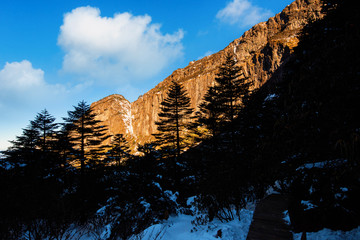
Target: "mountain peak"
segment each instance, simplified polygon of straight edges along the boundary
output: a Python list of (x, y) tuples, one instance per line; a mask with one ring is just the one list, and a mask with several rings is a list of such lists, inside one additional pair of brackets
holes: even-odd
[[(132, 123), (133, 118), (131, 108), (131, 104), (126, 98), (119, 94), (112, 94), (98, 101), (91, 104), (91, 108), (96, 115), (96, 119), (102, 121), (108, 128), (108, 135), (114, 135), (120, 133), (126, 135), (128, 139), (134, 137), (134, 133)], [(110, 142), (110, 138), (107, 141), (108, 144)]]
[[(320, 0), (296, 0), (285, 8), (282, 12), (270, 18), (265, 22), (257, 24), (247, 31), (239, 38), (230, 43), (227, 47), (220, 51), (196, 61), (192, 61), (184, 68), (176, 70), (169, 76), (152, 89), (140, 97), (134, 102), (130, 104), (123, 96), (115, 94), (107, 97), (95, 103), (94, 108), (104, 121), (109, 124), (109, 130), (112, 134), (121, 133), (130, 135), (136, 138), (136, 143), (142, 144), (151, 139), (152, 134), (156, 132), (156, 126), (154, 122), (158, 120), (158, 116), (161, 101), (166, 97), (167, 89), (172, 81), (176, 81), (183, 84), (191, 99), (191, 106), (196, 110), (208, 88), (213, 84), (218, 69), (228, 52), (234, 53), (238, 63), (243, 69), (245, 74), (254, 83), (252, 88), (258, 88), (271, 78), (276, 79), (275, 75), (281, 78), (282, 72), (281, 65), (288, 60), (294, 47), (296, 47), (299, 41), (298, 36), (301, 30), (308, 22), (322, 17)], [(98, 102), (105, 103), (110, 102), (115, 105), (112, 108), (117, 110), (112, 111), (110, 115), (104, 113), (109, 111), (109, 107), (96, 107), (103, 105)], [(125, 121), (126, 125), (122, 125)]]

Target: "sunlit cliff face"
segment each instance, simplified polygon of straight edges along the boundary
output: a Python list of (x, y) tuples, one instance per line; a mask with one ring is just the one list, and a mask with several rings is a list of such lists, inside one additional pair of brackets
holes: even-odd
[(142, 144), (150, 140), (152, 134), (156, 132), (156, 127), (155, 123), (158, 119), (159, 107), (161, 102), (166, 96), (168, 87), (173, 80), (182, 83), (188, 94), (191, 99), (191, 106), (196, 111), (198, 106), (201, 102), (209, 86), (214, 85), (214, 79), (219, 67), (225, 58), (226, 52), (231, 52), (235, 55), (237, 62), (243, 69), (244, 74), (249, 80), (253, 82), (252, 89), (257, 88), (261, 86), (265, 83), (276, 73), (276, 77), (281, 78), (281, 65), (289, 59), (293, 49), (299, 42), (298, 35), (302, 28), (309, 20), (314, 19), (321, 18), (320, 7), (320, 0), (307, 1), (303, 0), (298, 0), (288, 6), (280, 13), (271, 18), (267, 21), (256, 25), (246, 32), (239, 38), (230, 43), (226, 48), (219, 52), (196, 61), (191, 61), (187, 67), (175, 71), (168, 77), (148, 92), (131, 103), (120, 95), (112, 95), (92, 104), (92, 108), (98, 116), (98, 119), (103, 121), (108, 125), (109, 133), (114, 135), (118, 133), (124, 134), (128, 140), (133, 149), (138, 143)]

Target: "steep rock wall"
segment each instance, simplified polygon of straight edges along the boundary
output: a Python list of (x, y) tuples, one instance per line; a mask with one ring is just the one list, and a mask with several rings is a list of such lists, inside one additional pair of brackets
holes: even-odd
[[(143, 143), (151, 139), (151, 134), (156, 132), (156, 127), (155, 123), (158, 119), (159, 107), (160, 103), (166, 96), (168, 87), (173, 80), (182, 83), (191, 98), (191, 106), (196, 110), (209, 86), (213, 84), (218, 69), (224, 60), (227, 52), (234, 52), (238, 63), (243, 69), (245, 74), (253, 83), (253, 88), (257, 88), (261, 86), (276, 73), (276, 76), (281, 77), (281, 64), (288, 60), (293, 48), (298, 45), (299, 39), (298, 37), (301, 30), (309, 21), (317, 19), (321, 17), (321, 9), (320, 0), (296, 0), (281, 12), (265, 22), (259, 23), (243, 34), (240, 38), (235, 40), (224, 49), (212, 55), (199, 60), (190, 62), (187, 67), (175, 71), (168, 77), (148, 92), (132, 103), (130, 107), (132, 128), (133, 132), (128, 132), (128, 134), (134, 137), (136, 143)], [(123, 123), (125, 114), (116, 115), (102, 113), (101, 106), (97, 111), (103, 119), (109, 123), (109, 130), (112, 134), (121, 133), (126, 133), (127, 129)]]
[[(96, 115), (96, 120), (100, 120), (103, 124), (107, 126), (108, 130), (107, 134), (114, 135), (119, 133), (124, 134), (128, 140), (132, 139), (134, 135), (132, 121), (133, 117), (131, 109), (131, 103), (122, 96), (118, 94), (113, 94), (91, 104), (91, 108)], [(104, 144), (109, 144), (112, 138), (108, 138)]]

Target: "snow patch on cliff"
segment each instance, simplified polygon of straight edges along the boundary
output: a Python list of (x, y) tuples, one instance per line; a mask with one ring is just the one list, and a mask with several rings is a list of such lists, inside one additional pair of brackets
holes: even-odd
[(131, 106), (130, 102), (126, 101), (122, 101), (118, 99), (116, 99), (116, 100), (121, 107), (121, 109), (124, 111), (119, 112), (122, 116), (123, 121), (125, 126), (125, 134), (129, 134), (132, 136), (134, 136), (133, 126), (132, 122), (133, 118)]
[(128, 111), (125, 112), (123, 120), (126, 127), (126, 133), (131, 135), (134, 136), (134, 134), (132, 122), (133, 117), (132, 112), (131, 106), (129, 102), (129, 106)]

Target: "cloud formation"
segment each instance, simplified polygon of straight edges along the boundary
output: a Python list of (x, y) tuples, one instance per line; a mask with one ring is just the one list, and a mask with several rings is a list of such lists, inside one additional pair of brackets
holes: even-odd
[(62, 47), (65, 52), (65, 56), (63, 62), (63, 71), (70, 73), (75, 73), (86, 76), (91, 76), (98, 80), (103, 80), (107, 84), (112, 84), (115, 82), (123, 82), (130, 79), (135, 79), (148, 78), (155, 75), (171, 62), (182, 56), (183, 47), (181, 41), (183, 37), (183, 32), (181, 29), (172, 34), (162, 34), (160, 30), (160, 25), (151, 23), (151, 17), (147, 15), (141, 16), (134, 16), (129, 13), (120, 13), (116, 14), (112, 17), (101, 17), (99, 9), (87, 6), (88, 7), (79, 7), (64, 15), (64, 20), (63, 24), (60, 28), (60, 33), (58, 39), (58, 45)]
[(44, 78), (44, 71), (41, 69), (37, 69), (33, 67), (31, 62), (27, 60), (22, 60), (24, 61), (18, 62), (6, 63), (4, 67), (0, 71), (0, 107), (11, 106), (15, 106), (17, 102), (18, 104), (22, 104), (21, 106), (29, 105), (34, 103), (38, 103), (42, 101), (46, 101), (47, 98), (52, 98), (56, 95), (60, 95), (66, 91), (65, 87), (59, 84), (55, 85), (51, 85), (47, 84)]
[(1, 86), (0, 91), (0, 108), (18, 107), (28, 105), (34, 102), (47, 92), (47, 86), (44, 79), (44, 71), (40, 69), (33, 68), (32, 64), (28, 60), (24, 60), (19, 62), (6, 63), (4, 67), (0, 71), (0, 82)]
[(228, 3), (225, 8), (222, 9), (217, 13), (216, 18), (225, 23), (233, 25), (238, 25), (241, 27), (247, 27), (252, 26), (260, 22), (265, 20), (273, 15), (273, 14), (270, 10), (264, 9), (260, 7), (252, 5), (252, 3), (247, 0), (234, 0)]
[(34, 69), (29, 61), (24, 60), (20, 62), (6, 63), (4, 67), (0, 72), (0, 80), (2, 88), (7, 90), (14, 89), (26, 89), (30, 87), (38, 87), (45, 84), (44, 79), (44, 72), (40, 69)]
[[(15, 131), (16, 122), (22, 121), (25, 112), (29, 111), (34, 103), (38, 103), (37, 99), (41, 96), (45, 87), (46, 90), (46, 84), (44, 80), (44, 71), (40, 69), (34, 69), (30, 61), (24, 60), (19, 62), (6, 63), (2, 70), (0, 67), (0, 109), (3, 114), (0, 120), (0, 130), (1, 134), (0, 139), (0, 150), (5, 150), (5, 148), (9, 146), (8, 140), (14, 138), (14, 132), (20, 131), (22, 127), (25, 127), (25, 120), (23, 125), (17, 126)], [(23, 116), (20, 118), (18, 117), (20, 112)]]
[(60, 112), (64, 112), (64, 107), (71, 106), (69, 100), (69, 95), (77, 95), (84, 88), (76, 86), (68, 90), (63, 84), (48, 84), (45, 79), (45, 74), (43, 70), (38, 68), (34, 68), (31, 62), (27, 60), (22, 60), (24, 61), (7, 63), (1, 68), (0, 66), (0, 112), (3, 113), (0, 119), (0, 150), (5, 150), (9, 145), (8, 140), (14, 139), (15, 135), (19, 135), (21, 131), (35, 115), (38, 112), (45, 108), (49, 109), (52, 114), (59, 115)]

